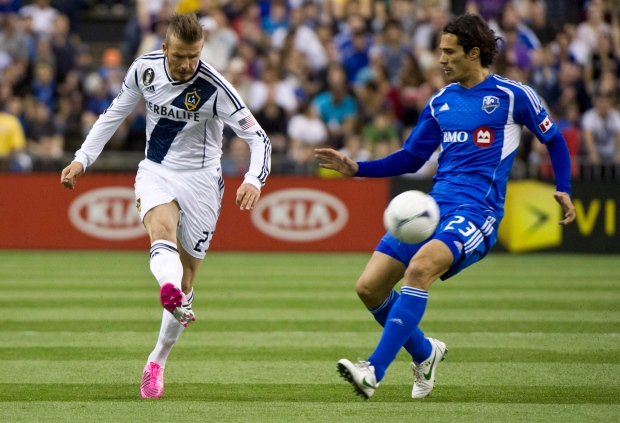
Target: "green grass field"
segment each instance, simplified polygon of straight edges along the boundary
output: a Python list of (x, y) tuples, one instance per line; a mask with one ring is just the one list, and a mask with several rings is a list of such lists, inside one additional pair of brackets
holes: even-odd
[(171, 422), (225, 422), (229, 421), (314, 422), (605, 422), (620, 421), (620, 256), (494, 254), (449, 281), (439, 282), (432, 288), (422, 330), (446, 343), (451, 351), (438, 369), (437, 386), (429, 399), (410, 400), (412, 378), (407, 354), (401, 351), (372, 400), (362, 402), (336, 372), (337, 359), (365, 357), (373, 351), (381, 330), (358, 300), (353, 287), (369, 256), (365, 254), (209, 254), (196, 282), (194, 308), (197, 317), (174, 348), (166, 366), (166, 390), (161, 400), (141, 400), (138, 390), (142, 369), (156, 340), (162, 312), (158, 300), (158, 287), (148, 268), (148, 253), (76, 252), (0, 252), (0, 422)]

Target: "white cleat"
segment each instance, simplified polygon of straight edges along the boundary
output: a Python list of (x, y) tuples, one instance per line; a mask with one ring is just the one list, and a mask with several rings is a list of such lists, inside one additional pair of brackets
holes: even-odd
[(369, 362), (358, 359), (358, 363), (352, 363), (346, 359), (340, 359), (337, 364), (337, 368), (340, 375), (354, 387), (354, 393), (364, 399), (368, 399), (372, 396), (379, 385), (376, 381), (374, 367), (369, 364)]
[(440, 361), (443, 361), (448, 350), (444, 342), (431, 338), (426, 338), (430, 341), (432, 348), (431, 353), (429, 357), (420, 364), (413, 362), (411, 365), (415, 379), (412, 391), (412, 398), (425, 398), (430, 394), (434, 387), (436, 369)]

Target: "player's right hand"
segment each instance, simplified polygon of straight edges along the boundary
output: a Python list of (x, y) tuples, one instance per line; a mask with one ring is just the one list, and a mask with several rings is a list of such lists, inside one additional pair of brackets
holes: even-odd
[(75, 186), (77, 178), (85, 172), (81, 163), (73, 161), (67, 167), (62, 170), (61, 177), (61, 181), (62, 185), (69, 189), (73, 189)]
[(358, 164), (346, 155), (335, 150), (327, 148), (315, 149), (315, 157), (320, 161), (319, 166), (325, 168), (337, 171), (346, 176), (354, 176), (357, 172), (359, 168)]

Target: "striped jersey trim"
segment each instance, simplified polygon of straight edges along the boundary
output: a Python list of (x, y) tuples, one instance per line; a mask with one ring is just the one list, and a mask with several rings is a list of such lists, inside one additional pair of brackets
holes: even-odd
[(235, 106), (236, 108), (235, 112), (245, 108), (240, 100), (221, 79), (216, 76), (208, 67), (201, 63), (199, 69), (200, 72), (211, 79), (219, 86), (224, 90)]
[(272, 150), (271, 144), (269, 138), (265, 135), (263, 131), (256, 131), (257, 135), (262, 138), (263, 142), (265, 145), (265, 150), (263, 160), (263, 165), (260, 173), (258, 177), (259, 181), (263, 184), (265, 183), (266, 179), (270, 172), (270, 162), (269, 158), (271, 154), (271, 148)]
[(499, 81), (506, 84), (519, 88), (526, 94), (532, 105), (537, 114), (541, 112), (543, 108), (542, 102), (539, 97), (533, 89), (527, 86), (522, 84), (500, 76), (494, 74), (493, 76)]

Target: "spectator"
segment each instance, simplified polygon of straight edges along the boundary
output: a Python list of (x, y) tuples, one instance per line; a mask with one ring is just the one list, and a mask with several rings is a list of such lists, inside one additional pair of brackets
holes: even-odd
[(547, 19), (546, 6), (542, 0), (533, 0), (529, 6), (528, 25), (534, 33), (542, 45), (542, 46), (546, 46), (555, 40), (557, 32), (557, 28), (553, 21)]
[(286, 135), (287, 131), (287, 113), (283, 107), (279, 105), (276, 96), (276, 90), (274, 86), (268, 88), (266, 101), (264, 105), (255, 115), (255, 117), (270, 140), (272, 148), (272, 154), (281, 155), (285, 155), (288, 148), (288, 144)]
[(269, 15), (264, 18), (262, 22), (262, 26), (264, 31), (271, 36), (277, 29), (282, 28), (286, 29), (289, 25), (289, 22), (287, 14), (287, 8), (286, 1), (282, 0), (276, 0), (271, 2), (270, 1)]
[(587, 13), (587, 20), (578, 25), (575, 36), (570, 45), (570, 49), (576, 60), (581, 65), (586, 65), (593, 51), (596, 47), (599, 35), (611, 35), (611, 26), (604, 21), (603, 12), (599, 4), (593, 2), (588, 6)]
[(609, 71), (614, 75), (616, 79), (620, 77), (620, 58), (615, 55), (613, 48), (611, 34), (600, 34), (598, 38), (597, 44), (585, 68), (585, 81), (589, 92), (594, 92), (599, 89), (601, 83), (601, 79), (605, 71)]
[(157, 50), (161, 50), (169, 24), (168, 18), (156, 18), (155, 19), (151, 26), (151, 30), (143, 36), (140, 42), (135, 55), (139, 57), (143, 55)]
[(357, 111), (354, 97), (350, 93), (346, 81), (346, 74), (340, 65), (336, 64), (331, 64), (328, 70), (327, 77), (328, 89), (315, 97), (312, 104), (317, 111), (321, 119), (327, 126), (331, 145), (339, 148), (342, 144), (344, 134), (352, 132), (356, 121), (356, 113)]
[(501, 75), (505, 75), (506, 69), (509, 67), (514, 66), (529, 74), (529, 72), (532, 66), (532, 57), (528, 48), (519, 37), (516, 26), (505, 27), (503, 31), (504, 41), (502, 50), (498, 56), (496, 66), (497, 72)]
[(56, 83), (61, 84), (66, 78), (68, 74), (75, 66), (76, 49), (70, 41), (69, 36), (70, 24), (67, 16), (58, 14), (55, 19), (54, 24), (54, 29), (51, 41), (51, 46), (53, 54), (56, 59)]
[(373, 115), (372, 121), (363, 127), (364, 140), (370, 147), (371, 152), (374, 159), (385, 157), (401, 148), (397, 129), (393, 119), (390, 113), (386, 111), (382, 111)]
[(54, 31), (54, 22), (59, 13), (58, 10), (50, 6), (50, 0), (35, 0), (33, 4), (23, 6), (19, 11), (20, 15), (25, 18), (30, 18), (32, 21), (31, 28), (35, 35), (39, 37), (51, 37)]
[(321, 44), (315, 31), (311, 28), (303, 24), (303, 16), (300, 9), (292, 9), (290, 15), (290, 26), (287, 28), (280, 27), (273, 34), (271, 43), (273, 48), (280, 51), (284, 46), (286, 37), (292, 38), (292, 44), (294, 48), (305, 55), (312, 70), (317, 71), (324, 69), (327, 65), (327, 56), (325, 50)]
[(236, 136), (235, 136), (230, 140), (227, 151), (227, 154), (223, 155), (221, 160), (222, 172), (223, 175), (236, 176), (244, 176), (250, 164), (250, 150), (246, 142), (242, 139)]
[(594, 108), (585, 112), (582, 119), (583, 137), (584, 148), (590, 163), (595, 165), (604, 164), (602, 165), (620, 164), (620, 112), (613, 107), (609, 93), (600, 92), (595, 95), (594, 100)]
[(22, 69), (27, 69), (29, 62), (28, 52), (29, 48), (28, 36), (20, 27), (19, 15), (13, 14), (5, 15), (5, 16), (0, 35), (0, 50), (6, 53), (10, 58), (11, 63), (20, 64)]
[(236, 90), (245, 104), (248, 104), (250, 89), (252, 81), (248, 73), (248, 66), (244, 59), (240, 57), (233, 57), (230, 62), (227, 71), (223, 73), (225, 77)]
[(310, 103), (305, 103), (301, 108), (299, 113), (291, 118), (288, 125), (287, 133), (290, 139), (289, 157), (296, 164), (303, 165), (314, 161), (314, 148), (322, 147), (328, 144), (328, 134), (324, 122), (319, 118), (315, 109)]
[(423, 68), (428, 66), (428, 64), (437, 62), (436, 56), (434, 52), (439, 45), (439, 41), (443, 32), (443, 28), (447, 23), (447, 17), (446, 12), (438, 7), (433, 7), (429, 12), (429, 21), (422, 23), (417, 26), (412, 39), (414, 53), (418, 61)]
[(466, 7), (466, 13), (471, 13), (480, 15), (483, 19), (491, 24), (494, 20), (496, 24), (499, 22), (503, 8), (511, 0), (467, 0)]
[(201, 56), (201, 59), (213, 66), (219, 72), (224, 72), (228, 67), (234, 51), (238, 43), (238, 36), (232, 29), (228, 28), (225, 15), (220, 12), (216, 12), (213, 17), (209, 16), (201, 18), (200, 22), (203, 28), (204, 38), (205, 39)]
[(294, 113), (298, 107), (297, 99), (293, 88), (282, 80), (280, 76), (280, 69), (270, 66), (263, 70), (261, 80), (254, 81), (250, 86), (248, 102), (247, 105), (253, 113), (258, 113), (266, 104), (270, 90), (274, 91), (276, 104), (284, 109), (289, 114)]
[(403, 62), (403, 57), (411, 52), (412, 48), (410, 44), (404, 41), (404, 35), (399, 21), (391, 18), (385, 25), (382, 32), (383, 38), (383, 42), (379, 47), (383, 56), (385, 59), (385, 64), (389, 73), (389, 78), (392, 85), (398, 84), (399, 73)]
[(52, 118), (52, 113), (49, 107), (43, 102), (34, 99), (28, 102), (28, 104), (25, 108), (26, 114), (26, 129), (25, 133), (29, 152), (45, 165), (47, 162), (57, 160), (62, 157), (64, 145), (64, 139), (54, 126)]
[(0, 170), (5, 171), (10, 170), (19, 171), (29, 171), (32, 167), (29, 158), (25, 155), (26, 145), (26, 141), (23, 129), (21, 124), (17, 117), (10, 113), (5, 112), (0, 103)]
[(353, 133), (345, 136), (344, 146), (338, 151), (346, 155), (356, 162), (363, 161), (368, 161), (372, 159), (372, 155), (371, 151), (367, 149), (365, 144), (362, 138), (359, 134)]
[(345, 58), (343, 58), (342, 65), (347, 75), (347, 82), (350, 83), (354, 82), (357, 78), (358, 72), (369, 64), (368, 52), (370, 47), (367, 41), (366, 34), (363, 32), (358, 32), (353, 34), (352, 43), (352, 52)]
[(48, 108), (50, 110), (55, 110), (55, 92), (56, 88), (54, 70), (53, 64), (46, 61), (40, 61), (34, 64), (34, 76), (31, 87), (32, 88), (32, 92), (37, 101), (44, 103)]

